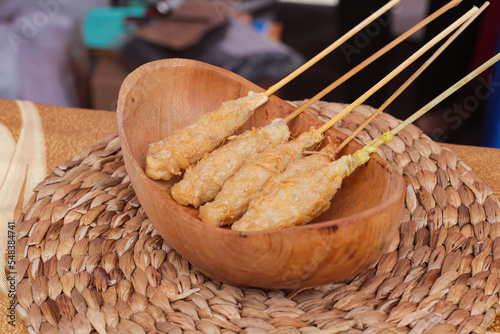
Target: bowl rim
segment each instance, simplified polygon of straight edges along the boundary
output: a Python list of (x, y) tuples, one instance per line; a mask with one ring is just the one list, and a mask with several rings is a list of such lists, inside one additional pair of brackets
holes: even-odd
[[(155, 183), (160, 181), (151, 180), (145, 173), (131, 153), (123, 125), (124, 109), (126, 98), (136, 82), (145, 74), (166, 67), (198, 67), (213, 70), (237, 81), (257, 92), (264, 91), (264, 89), (230, 71), (209, 64), (194, 60), (179, 58), (171, 58), (151, 62), (141, 66), (128, 75), (120, 88), (117, 106), (117, 121), (122, 148), (130, 158), (130, 162), (139, 174), (140, 179), (147, 182), (147, 187), (155, 193), (164, 205), (169, 205), (168, 200), (172, 202), (172, 210), (177, 214), (197, 225), (201, 228), (216, 233), (224, 233), (236, 235), (242, 237), (272, 235), (277, 234), (302, 232), (306, 230), (318, 230), (330, 229), (362, 220), (377, 212), (386, 210), (404, 197), (405, 183), (403, 176), (393, 167), (391, 163), (376, 154), (371, 154), (371, 159), (380, 165), (390, 173), (390, 184), (395, 184), (395, 190), (388, 195), (387, 200), (376, 206), (348, 216), (330, 220), (286, 228), (261, 231), (236, 231), (229, 228), (223, 228), (207, 224), (182, 210), (183, 206), (177, 203), (170, 197), (166, 199), (164, 194), (159, 192)], [(295, 108), (287, 102), (271, 95), (279, 103), (291, 109)], [(347, 137), (342, 132), (330, 128), (327, 132), (334, 132), (336, 136)], [(363, 147), (360, 143), (352, 141), (348, 144), (356, 149)], [(297, 117), (304, 117), (318, 120), (311, 115), (302, 114)]]

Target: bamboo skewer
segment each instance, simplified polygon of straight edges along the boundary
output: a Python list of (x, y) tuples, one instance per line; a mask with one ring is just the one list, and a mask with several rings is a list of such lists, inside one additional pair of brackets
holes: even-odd
[[(247, 155), (242, 152), (235, 153), (234, 159), (232, 159), (231, 168), (214, 168), (212, 167), (225, 165), (227, 167), (228, 165), (223, 163), (219, 157), (228, 151), (222, 148), (215, 153), (211, 153), (208, 157), (201, 162), (197, 163), (196, 167), (185, 174), (183, 180), (172, 187), (172, 196), (177, 203), (184, 205), (192, 205), (197, 208), (200, 204), (212, 201), (224, 184), (232, 174), (240, 168), (246, 159)], [(249, 137), (246, 139), (237, 143), (243, 143), (250, 140)], [(234, 150), (233, 145), (228, 150)]]
[(338, 146), (337, 151), (338, 153), (340, 151), (379, 114), (386, 109), (388, 105), (394, 101), (406, 88), (408, 88), (413, 81), (426, 69), (470, 24), (489, 6), (490, 2), (485, 2), (473, 16), (467, 21), (450, 37), (406, 82), (388, 99), (382, 104), (383, 105), (367, 119), (345, 140)]
[[(292, 175), (269, 188), (251, 203), (248, 209), (241, 219), (233, 224), (232, 229), (239, 231), (261, 231), (286, 228), (306, 224), (329, 208), (325, 203), (329, 203), (341, 187), (342, 181), (358, 168), (370, 160), (370, 154), (375, 152), (382, 144), (390, 142), (398, 132), (424, 114), (500, 59), (500, 52), (498, 54), (459, 81), (415, 113), (391, 131), (386, 132), (361, 149), (352, 154), (343, 156), (339, 159), (328, 164), (312, 172), (305, 171)], [(311, 197), (311, 184), (316, 185), (314, 190)]]
[[(227, 122), (232, 124), (222, 129), (213, 127), (207, 128), (202, 122), (218, 115), (227, 115), (229, 110), (229, 106), (223, 104), (220, 108), (213, 112), (201, 116), (192, 123), (189, 128), (182, 128), (158, 142), (150, 144), (146, 158), (146, 166), (145, 171), (148, 176), (153, 179), (169, 180), (174, 175), (178, 175), (188, 167), (200, 159), (203, 155), (212, 151), (221, 144), (224, 139), (236, 130), (237, 125), (241, 126), (256, 108), (266, 102), (267, 96), (271, 94), (273, 90), (272, 88), (265, 93), (260, 93), (250, 92), (248, 97), (242, 97), (238, 103), (241, 112), (236, 114)], [(401, 0), (393, 0), (385, 7), (380, 11), (387, 10)], [(300, 70), (303, 71), (317, 60), (316, 56), (305, 66)], [(281, 82), (281, 86), (295, 76), (291, 75), (285, 80)], [(457, 4), (462, 0), (454, 0), (450, 3)], [(183, 140), (184, 137), (191, 137), (191, 140)], [(164, 156), (168, 156), (170, 159), (160, 159)], [(341, 44), (342, 39), (333, 44)], [(193, 132), (193, 128), (199, 129)], [(215, 123), (208, 122), (213, 126)], [(354, 29), (351, 33), (355, 33)]]
[(406, 39), (441, 15), (461, 2), (463, 0), (453, 0), (448, 3), (398, 37), (384, 47), (338, 79), (304, 104), (286, 117), (285, 116), (284, 122), (289, 122), (303, 111), (326, 95), (353, 76), (399, 44)]
[[(145, 171), (148, 177), (157, 180), (168, 180), (174, 175), (178, 175), (184, 170), (198, 161), (205, 154), (211, 152), (216, 148), (251, 116), (255, 109), (267, 101), (267, 97), (311, 66), (360, 30), (369, 23), (401, 1), (402, 0), (391, 0), (388, 4), (369, 17), (329, 47), (278, 83), (263, 93), (249, 92), (248, 96), (223, 104), (219, 109), (198, 117), (188, 128), (181, 128), (161, 141), (150, 144), (146, 158), (146, 166)], [(208, 127), (203, 123), (219, 115), (231, 124), (220, 128)], [(227, 113), (233, 107), (229, 106), (234, 102), (239, 108), (239, 113)], [(161, 157), (168, 157), (168, 159), (161, 159)], [(186, 140), (189, 136), (192, 140)], [(211, 125), (216, 124), (209, 121)]]
[(473, 8), (426, 44), (411, 56), (385, 77), (376, 84), (359, 98), (340, 113), (333, 118), (328, 122), (318, 129), (320, 133), (323, 133), (352, 111), (355, 108), (362, 104), (362, 103), (406, 68), (412, 63), (454, 30), (456, 29), (471, 17), (475, 13), (479, 10), (474, 6)]
[(268, 89), (265, 93), (265, 95), (270, 96), (285, 85), (308, 69), (320, 60), (330, 53), (365, 27), (390, 9), (400, 2), (402, 0), (392, 0), (353, 28), (329, 46), (314, 57), (312, 58), (293, 72)]
[(467, 75), (423, 107), (418, 111), (396, 127), (391, 132), (394, 136), (405, 127), (409, 124), (413, 122), (422, 115), (434, 107), (470, 81), (478, 75), (494, 64), (500, 60), (500, 52), (480, 66), (475, 70)]
[[(270, 180), (288, 167), (292, 160), (300, 159), (303, 154), (304, 150), (321, 142), (324, 137), (320, 134), (325, 132), (331, 125), (335, 124), (335, 118), (317, 130), (312, 127), (310, 131), (302, 133), (298, 138), (284, 144), (273, 146), (254, 156), (244, 163), (242, 167), (225, 182), (221, 189), (212, 201), (200, 207), (199, 216), (202, 221), (213, 226), (222, 226), (232, 224), (238, 230), (247, 230), (245, 225), (255, 225), (256, 218), (267, 216), (263, 214), (267, 209), (263, 199), (267, 193), (260, 196), (257, 194), (262, 193)], [(361, 103), (435, 45), (467, 21), (478, 11), (478, 7), (473, 8), (427, 43), (378, 83), (371, 89), (342, 112), (340, 116), (344, 116)], [(357, 166), (369, 160), (369, 154), (375, 152), (380, 145), (390, 140), (394, 137), (392, 133), (388, 132), (361, 152), (346, 162), (344, 156), (341, 160), (346, 163), (347, 177)], [(322, 202), (307, 208), (314, 214), (315, 208), (321, 208)], [(281, 195), (276, 197), (277, 205), (280, 205)], [(266, 189), (274, 189), (273, 183)], [(296, 189), (295, 189), (292, 196), (296, 196)], [(294, 211), (293, 212), (302, 212), (301, 209)], [(274, 199), (270, 205), (274, 205)]]
[[(287, 143), (269, 147), (251, 158), (246, 162), (229, 178), (225, 182), (213, 201), (201, 206), (199, 210), (199, 216), (205, 223), (215, 226), (221, 226), (231, 224), (245, 213), (252, 199), (265, 188), (270, 179), (285, 170), (293, 160), (300, 159), (306, 149), (320, 143), (323, 139), (323, 134), (334, 122), (330, 121), (318, 130), (313, 128), (309, 131), (303, 133), (295, 139)], [(475, 7), (442, 32), (405, 61), (359, 99), (353, 104), (344, 110), (341, 114), (345, 115), (381, 87), (415, 60), (471, 17), (479, 9)]]
[[(361, 131), (380, 113), (402, 93), (428, 66), (455, 40), (488, 6), (490, 2), (487, 2), (450, 37), (446, 41), (397, 91), (374, 113), (367, 119), (340, 145), (331, 144), (325, 147), (325, 149), (320, 152), (314, 152), (317, 153), (322, 154), (322, 156), (313, 155), (306, 158), (297, 160), (291, 163), (286, 170), (275, 179), (275, 181), (279, 182), (297, 174), (307, 171), (312, 173), (315, 170), (324, 167), (333, 160), (335, 160), (334, 156), (339, 152)], [(268, 187), (274, 187), (271, 183)], [(393, 137), (389, 132), (388, 136)]]

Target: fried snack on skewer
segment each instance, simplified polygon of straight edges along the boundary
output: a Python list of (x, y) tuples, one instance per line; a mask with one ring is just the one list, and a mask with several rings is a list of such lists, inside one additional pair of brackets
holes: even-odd
[(278, 186), (268, 187), (257, 200), (251, 202), (246, 212), (241, 219), (232, 225), (232, 230), (245, 231), (260, 231), (274, 229), (279, 229), (306, 224), (329, 208), (331, 200), (341, 186), (342, 180), (348, 176), (358, 167), (366, 163), (370, 158), (370, 154), (376, 151), (380, 145), (393, 139), (392, 133), (388, 132), (370, 144), (350, 155), (346, 155), (322, 168), (316, 170), (312, 172), (306, 171), (281, 180)]
[(278, 182), (291, 176), (305, 171), (310, 171), (318, 169), (335, 160), (339, 150), (338, 151), (339, 144), (335, 142), (327, 144), (324, 148), (317, 152), (313, 152), (309, 155), (302, 158), (292, 161), (283, 172), (275, 176), (269, 183), (266, 187), (272, 186), (273, 182)]
[(252, 155), (260, 152), (270, 145), (275, 144), (281, 144), (287, 142), (290, 134), (289, 129), (282, 119), (275, 119), (271, 124), (257, 130), (251, 130), (247, 131), (241, 135), (230, 138), (228, 143), (214, 151), (202, 159), (195, 165), (190, 166), (186, 171), (183, 180), (175, 184), (171, 190), (172, 196), (176, 202), (182, 205), (193, 205), (195, 208), (206, 202), (210, 201), (217, 195), (225, 181), (237, 171), (245, 160)]
[(274, 178), (270, 182), (263, 191), (253, 198), (252, 201), (257, 201), (260, 195), (266, 192), (267, 187), (274, 187), (275, 182), (279, 182), (295, 174), (298, 174), (306, 171), (311, 172), (326, 166), (329, 163), (335, 160), (337, 154), (378, 115), (384, 110), (403, 92), (413, 83), (443, 51), (486, 9), (489, 5), (489, 2), (485, 2), (481, 8), (447, 39), (421, 67), (400, 87), (387, 100), (346, 139), (339, 145), (336, 143), (331, 143), (326, 146), (319, 152), (295, 161), (290, 164), (285, 171)]
[[(392, 0), (379, 9), (317, 55), (263, 93), (250, 92), (248, 96), (223, 103), (220, 109), (201, 116), (186, 128), (180, 129), (170, 136), (156, 143), (151, 144), (147, 153), (145, 173), (153, 180), (168, 180), (174, 175), (180, 175), (181, 171), (195, 163), (206, 154), (214, 150), (229, 136), (246, 122), (256, 108), (267, 102), (267, 97), (271, 95), (323, 58), (358, 32), (400, 2), (402, 0)], [(455, 0), (444, 6), (450, 8), (459, 3), (462, 0)]]
[[(199, 212), (200, 219), (209, 225), (220, 226), (231, 224), (244, 214), (251, 199), (263, 189), (273, 176), (283, 171), (292, 160), (299, 159), (307, 148), (303, 145), (292, 146), (288, 143), (283, 145), (289, 145), (286, 150), (265, 150), (250, 161), (244, 164), (223, 186), (220, 192), (213, 201), (201, 206)], [(318, 133), (322, 134), (342, 118), (372, 95), (432, 47), (471, 17), (479, 9), (475, 7), (468, 12), (412, 55), (373, 87), (331, 120), (320, 128)], [(295, 148), (296, 152), (289, 152), (291, 148)]]
[(196, 121), (187, 127), (178, 130), (171, 135), (156, 143), (151, 144), (148, 150), (146, 160), (146, 174), (151, 178), (157, 180), (168, 180), (174, 175), (178, 175), (185, 169), (203, 157), (205, 153), (210, 152), (220, 145), (227, 137), (243, 125), (258, 107), (267, 102), (268, 98), (264, 93), (249, 92), (247, 96), (234, 100), (224, 102), (220, 108), (216, 111), (201, 115)]
[[(238, 144), (231, 145), (231, 148), (223, 146), (206, 156), (185, 174), (181, 182), (173, 186), (172, 191), (173, 198), (181, 205), (190, 205), (197, 207), (203, 203), (212, 201), (220, 190), (227, 179), (232, 176), (235, 171), (241, 167), (247, 158), (252, 154), (247, 150), (242, 150), (243, 147), (254, 145), (254, 139), (247, 135), (244, 139), (238, 140)], [(379, 58), (417, 31), (461, 1), (462, 0), (455, 0), (450, 2), (414, 26), (338, 79), (333, 83), (285, 118), (285, 123), (290, 121), (311, 105), (356, 74), (375, 60)], [(228, 164), (228, 157), (233, 160)], [(216, 152), (221, 149), (223, 152)]]
[(331, 200), (340, 187), (343, 179), (352, 173), (355, 169), (368, 161), (371, 153), (375, 152), (379, 146), (391, 140), (397, 133), (445, 99), (493, 64), (500, 60), (500, 52), (498, 54), (469, 74), (419, 110), (391, 131), (385, 133), (380, 137), (374, 140), (370, 144), (350, 155), (345, 156), (312, 173), (306, 172), (294, 175), (281, 181), (279, 186), (268, 187), (266, 193), (261, 196), (258, 201), (253, 201), (246, 212), (239, 221), (233, 224), (232, 229), (240, 231), (259, 231), (284, 228), (306, 224), (329, 208)]
[(321, 142), (324, 137), (316, 129), (312, 128), (311, 130), (300, 135), (296, 140), (280, 145), (274, 145), (269, 147), (249, 160), (230, 178), (226, 182), (213, 202), (210, 202), (200, 207), (200, 218), (206, 223), (216, 226), (221, 226), (230, 224), (238, 219), (245, 211), (252, 196), (261, 191), (264, 185), (269, 181), (271, 177), (283, 171), (290, 162), (300, 157), (303, 151)]

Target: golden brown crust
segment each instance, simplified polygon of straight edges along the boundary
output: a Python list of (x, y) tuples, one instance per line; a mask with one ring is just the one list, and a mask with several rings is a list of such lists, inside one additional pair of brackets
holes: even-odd
[(157, 180), (168, 180), (174, 175), (178, 175), (185, 169), (219, 146), (225, 139), (244, 124), (252, 114), (254, 110), (267, 101), (267, 96), (263, 93), (249, 92), (248, 96), (234, 100), (224, 102), (218, 110), (202, 115), (190, 125), (184, 128), (178, 130), (171, 135), (156, 143), (152, 143), (149, 147), (146, 159), (146, 174), (151, 178)]
[(312, 173), (308, 170), (294, 175), (275, 183), (273, 187), (269, 187), (257, 198), (251, 202), (246, 212), (241, 219), (232, 225), (232, 229), (242, 231), (259, 231), (275, 229), (281, 229), (305, 224), (321, 214), (329, 208), (331, 200), (340, 187), (344, 178), (348, 176), (358, 167), (367, 162), (370, 158), (369, 154), (375, 152), (382, 143), (392, 139), (392, 135), (390, 133), (350, 155), (345, 156)]
[(293, 175), (307, 171), (311, 172), (326, 166), (329, 163), (335, 160), (337, 153), (338, 143), (331, 143), (318, 152), (314, 152), (310, 155), (293, 161), (288, 165), (284, 172), (277, 175), (271, 180), (267, 186), (271, 186), (275, 182), (279, 182)]
[(220, 147), (203, 158), (195, 165), (190, 166), (185, 172), (183, 180), (173, 186), (171, 190), (172, 196), (176, 202), (182, 205), (191, 205), (197, 207), (214, 199), (221, 189), (226, 180), (232, 176), (243, 164), (248, 157), (261, 151), (271, 144), (280, 144), (284, 143), (288, 140), (290, 133), (288, 128), (283, 121), (276, 120), (270, 124), (257, 130), (251, 130), (233, 138), (225, 145)]
[(323, 168), (336, 159), (338, 143), (331, 143), (318, 152), (313, 152), (311, 155), (292, 161), (282, 173), (275, 175), (263, 189), (263, 190), (252, 197), (250, 204), (260, 201), (262, 196), (270, 191), (271, 188), (279, 187), (282, 181), (296, 175), (306, 172), (311, 173), (319, 169)]
[(271, 146), (245, 163), (224, 185), (214, 201), (206, 204), (200, 207), (200, 217), (202, 221), (215, 226), (221, 226), (230, 224), (243, 215), (252, 197), (263, 189), (263, 188), (273, 176), (283, 171), (290, 162), (300, 157), (304, 150), (316, 144), (322, 140), (322, 136), (315, 129), (311, 129), (311, 131), (301, 134), (296, 140), (280, 145)]

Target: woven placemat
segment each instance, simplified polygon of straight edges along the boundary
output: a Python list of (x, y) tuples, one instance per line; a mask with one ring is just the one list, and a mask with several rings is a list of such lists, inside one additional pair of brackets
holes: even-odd
[[(71, 160), (62, 163), (39, 185), (16, 223), (17, 249), (17, 311), (31, 332), (54, 333), (178, 333), (182, 331), (209, 333), (308, 333), (326, 329), (330, 333), (483, 333), (494, 321), (499, 308), (500, 270), (500, 202), (488, 186), (478, 179), (456, 154), (434, 142), (411, 125), (378, 151), (382, 157), (395, 163), (406, 180), (406, 205), (400, 229), (400, 236), (376, 266), (346, 281), (296, 291), (241, 288), (212, 281), (203, 275), (163, 241), (149, 221), (133, 191), (123, 163), (119, 139), (114, 133), (97, 144), (82, 151)], [(400, 122), (388, 114), (381, 114), (357, 138), (365, 144)], [(362, 105), (335, 127), (348, 134), (374, 110)], [(325, 121), (342, 110), (342, 104), (321, 102), (314, 105), (309, 111)]]

